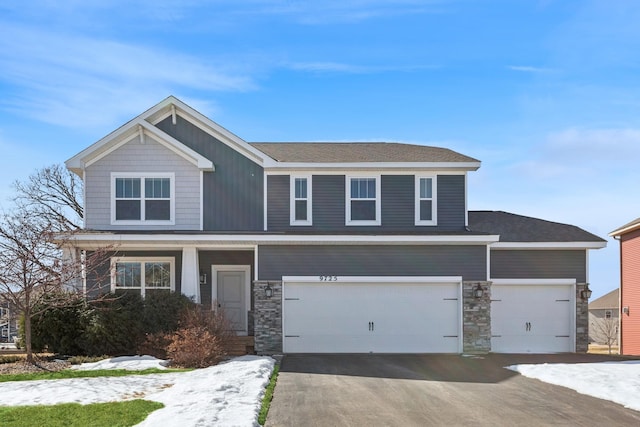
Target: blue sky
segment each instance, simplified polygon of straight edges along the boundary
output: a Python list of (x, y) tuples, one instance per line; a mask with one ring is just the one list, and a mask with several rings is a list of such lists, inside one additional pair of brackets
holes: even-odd
[[(633, 0), (602, 1), (598, 0), (349, 0), (333, 1), (271, 0), (219, 1), (161, 0), (34, 1), (1, 1), (0, 5), (0, 204), (7, 210), (13, 180), (26, 178), (35, 168), (62, 162), (169, 95), (175, 95), (247, 141), (396, 141), (448, 147), (482, 160), (482, 169), (469, 175), (469, 208), (501, 210), (577, 225), (601, 236), (640, 215), (640, 198), (635, 196), (640, 177), (640, 24), (640, 2)], [(591, 283), (596, 297), (618, 286), (618, 243), (610, 239), (608, 248), (590, 253)]]

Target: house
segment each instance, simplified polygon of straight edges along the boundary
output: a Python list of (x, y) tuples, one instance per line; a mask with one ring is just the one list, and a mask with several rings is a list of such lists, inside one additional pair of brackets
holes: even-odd
[[(196, 302), (223, 308), (238, 335), (254, 336), (256, 353), (345, 353), (586, 352), (588, 343), (587, 303), (584, 292), (588, 287), (588, 250), (605, 247), (605, 240), (576, 227), (503, 212), (469, 212), (467, 205), (467, 174), (480, 168), (480, 161), (445, 148), (393, 143), (248, 143), (175, 98), (171, 96), (68, 160), (66, 166), (85, 180), (85, 231), (76, 235), (67, 256), (104, 245), (117, 245), (118, 254), (111, 259), (111, 290), (127, 289), (142, 293), (176, 291), (192, 297)], [(91, 276), (81, 285), (91, 288)]]
[(620, 354), (627, 355), (640, 355), (640, 238), (640, 218), (622, 226), (608, 234), (620, 241), (620, 270), (621, 274), (620, 293)]
[(17, 312), (9, 302), (2, 298), (2, 294), (0, 294), (0, 343), (13, 343), (18, 335), (18, 320)]
[(591, 343), (606, 345), (611, 344), (616, 346), (618, 342), (619, 324), (619, 289), (615, 289), (610, 292), (596, 299), (589, 303), (589, 339)]

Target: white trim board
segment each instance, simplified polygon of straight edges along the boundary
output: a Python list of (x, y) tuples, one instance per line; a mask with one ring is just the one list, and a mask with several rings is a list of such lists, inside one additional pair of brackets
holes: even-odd
[(607, 246), (607, 242), (581, 242), (578, 241), (574, 242), (498, 242), (491, 244), (491, 250), (538, 250), (561, 249), (600, 249)]

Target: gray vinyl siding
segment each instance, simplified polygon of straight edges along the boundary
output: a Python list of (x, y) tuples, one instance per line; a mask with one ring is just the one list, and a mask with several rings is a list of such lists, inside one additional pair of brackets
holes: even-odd
[(486, 280), (486, 246), (409, 246), (345, 245), (339, 246), (265, 245), (258, 248), (258, 272), (260, 280), (279, 280), (284, 276), (306, 276), (327, 275), (350, 276), (462, 276), (464, 280)]
[(189, 122), (177, 115), (177, 122), (174, 126), (170, 116), (156, 125), (160, 129), (178, 140), (190, 148), (212, 161), (215, 167), (215, 172), (204, 172), (204, 230), (211, 231), (256, 231), (264, 229), (263, 198), (263, 169), (259, 165)]
[(437, 178), (437, 199), (438, 229), (447, 230), (461, 230), (465, 225), (465, 176), (461, 175), (439, 175)]
[(490, 254), (491, 260), (491, 279), (539, 279), (574, 278), (579, 282), (586, 282), (586, 250), (492, 250)]
[(465, 177), (461, 175), (439, 175), (437, 180), (438, 227), (423, 226), (415, 226), (415, 175), (381, 175), (381, 226), (345, 226), (345, 175), (312, 175), (312, 226), (290, 226), (290, 175), (268, 175), (267, 180), (267, 207), (268, 231), (314, 230), (312, 231), (347, 233), (351, 231), (365, 232), (394, 231), (418, 232), (463, 230), (465, 223)]
[[(85, 172), (86, 210), (86, 228), (97, 230), (130, 230), (134, 229), (153, 230), (198, 230), (200, 226), (200, 173), (197, 167), (156, 141), (152, 137), (145, 136), (145, 144), (141, 144), (138, 138), (135, 138), (86, 168)], [(175, 174), (175, 225), (145, 225), (141, 223), (137, 225), (111, 225), (111, 172), (120, 172), (143, 173), (147, 172)]]
[(174, 274), (175, 292), (180, 293), (181, 289), (182, 261), (182, 251), (170, 251), (166, 250), (158, 251), (119, 251), (115, 252), (109, 256), (105, 256), (105, 262), (98, 267), (93, 269), (87, 276), (87, 291), (90, 296), (95, 296), (110, 292), (111, 279), (110, 274), (111, 257), (128, 257), (132, 258), (151, 257), (173, 257), (175, 261), (174, 266)]

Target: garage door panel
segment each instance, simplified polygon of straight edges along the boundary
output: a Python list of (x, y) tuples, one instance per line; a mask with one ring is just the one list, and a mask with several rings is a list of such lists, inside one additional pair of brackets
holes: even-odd
[(492, 352), (517, 353), (529, 352), (534, 353), (568, 352), (573, 351), (574, 335), (572, 331), (573, 327), (573, 285), (552, 285), (548, 284), (540, 285), (495, 284), (492, 288)]
[(285, 283), (284, 304), (284, 351), (289, 352), (341, 352), (360, 353), (367, 352), (418, 353), (429, 352), (456, 353), (460, 351), (459, 346), (460, 302), (458, 298), (459, 284), (363, 283)]

